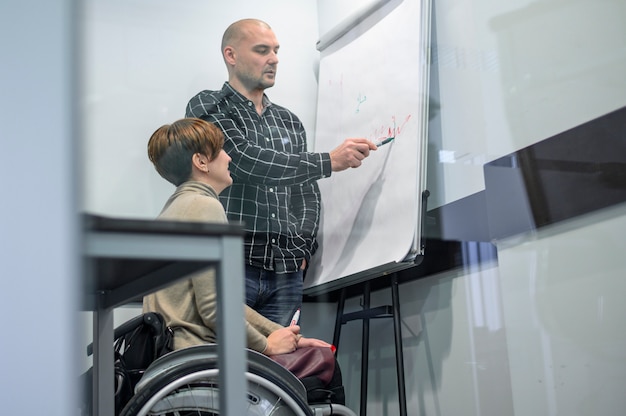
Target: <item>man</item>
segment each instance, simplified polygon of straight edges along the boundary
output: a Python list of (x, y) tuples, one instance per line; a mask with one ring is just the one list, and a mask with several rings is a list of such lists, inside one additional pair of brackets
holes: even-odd
[(277, 70), (279, 43), (273, 31), (267, 23), (254, 19), (244, 19), (231, 24), (224, 33), (221, 47), (224, 60), (228, 70), (228, 80), (220, 91), (202, 91), (191, 99), (187, 105), (186, 116), (205, 119), (221, 127), (226, 139), (224, 149), (232, 159), (231, 171), (234, 181), (232, 186), (219, 196), (231, 222), (244, 222), (247, 233), (245, 240), (246, 272), (246, 301), (248, 305), (270, 319), (282, 325), (289, 324), (295, 311), (299, 309), (302, 301), (303, 271), (317, 247), (316, 237), (320, 218), (320, 194), (316, 181), (339, 171), (360, 166), (363, 160), (377, 145), (364, 138), (346, 139), (340, 146), (328, 153), (312, 153), (307, 151), (306, 133), (298, 117), (285, 108), (270, 102), (264, 91), (274, 85)]

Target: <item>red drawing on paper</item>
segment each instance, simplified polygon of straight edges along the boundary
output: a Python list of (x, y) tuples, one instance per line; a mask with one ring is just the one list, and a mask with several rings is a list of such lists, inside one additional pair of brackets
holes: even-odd
[(375, 141), (381, 141), (388, 138), (394, 137), (398, 137), (402, 132), (404, 128), (410, 119), (412, 115), (408, 114), (399, 126), (396, 123), (396, 117), (394, 116), (391, 117), (391, 124), (381, 126), (374, 131), (372, 135)]

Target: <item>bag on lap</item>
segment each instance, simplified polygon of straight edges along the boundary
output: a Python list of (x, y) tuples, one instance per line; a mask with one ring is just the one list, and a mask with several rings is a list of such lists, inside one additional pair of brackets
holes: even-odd
[(280, 364), (298, 377), (306, 388), (308, 403), (333, 403), (345, 405), (345, 395), (340, 367), (333, 352), (330, 348), (320, 347), (306, 347), (298, 349), (292, 353), (270, 356), (271, 359)]

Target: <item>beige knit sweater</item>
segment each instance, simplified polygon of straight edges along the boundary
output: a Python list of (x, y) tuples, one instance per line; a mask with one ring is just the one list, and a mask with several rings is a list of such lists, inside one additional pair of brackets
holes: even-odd
[[(174, 350), (198, 344), (213, 343), (219, 340), (216, 325), (216, 292), (214, 268), (209, 268), (177, 282), (168, 287), (144, 297), (142, 310), (158, 312), (164, 316), (166, 324), (174, 329)], [(189, 181), (180, 185), (166, 203), (158, 219), (189, 221), (216, 222), (222, 223), (227, 222), (226, 214), (214, 190), (208, 185), (201, 182)], [(259, 314), (248, 306), (244, 306), (245, 310), (245, 323), (248, 348), (261, 352), (267, 348), (267, 336), (272, 332), (282, 327)]]

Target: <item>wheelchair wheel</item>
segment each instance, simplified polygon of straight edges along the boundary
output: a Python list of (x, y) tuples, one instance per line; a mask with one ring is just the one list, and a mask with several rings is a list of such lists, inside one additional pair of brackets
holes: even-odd
[[(149, 415), (172, 416), (206, 416), (219, 415), (219, 395), (217, 359), (214, 355), (184, 361), (178, 361), (174, 366), (164, 362), (165, 369), (160, 373), (158, 364), (153, 373), (159, 373), (141, 385), (119, 416), (145, 416)], [(311, 416), (312, 412), (302, 394), (294, 388), (289, 378), (285, 378), (280, 369), (276, 372), (271, 371), (276, 368), (270, 365), (268, 370), (267, 361), (257, 359), (249, 354), (248, 369), (245, 375), (247, 382), (247, 415), (256, 416), (274, 415), (279, 416)]]

